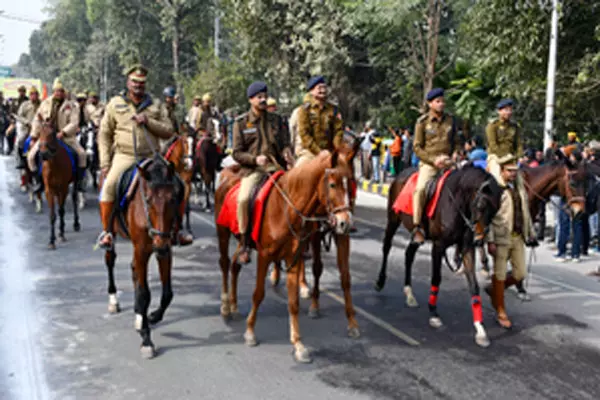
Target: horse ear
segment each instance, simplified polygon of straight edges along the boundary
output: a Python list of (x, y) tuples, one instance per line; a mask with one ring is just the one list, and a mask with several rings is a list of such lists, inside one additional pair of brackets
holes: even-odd
[(332, 153), (331, 162), (331, 166), (332, 168), (336, 168), (338, 162), (339, 154), (338, 150), (336, 150)]

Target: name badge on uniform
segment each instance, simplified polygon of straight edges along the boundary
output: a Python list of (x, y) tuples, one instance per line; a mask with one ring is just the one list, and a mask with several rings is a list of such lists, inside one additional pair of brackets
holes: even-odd
[(244, 134), (252, 134), (257, 132), (257, 128), (255, 127), (253, 128), (245, 129), (241, 132)]

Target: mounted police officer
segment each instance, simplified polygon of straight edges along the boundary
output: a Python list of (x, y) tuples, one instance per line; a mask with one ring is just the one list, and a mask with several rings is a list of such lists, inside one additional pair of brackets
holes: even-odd
[(175, 88), (171, 86), (164, 88), (163, 93), (164, 101), (161, 105), (161, 111), (162, 117), (170, 121), (171, 123), (173, 132), (179, 134), (179, 126), (176, 115), (176, 105), (174, 100), (176, 92)]
[(102, 118), (104, 113), (105, 107), (99, 100), (98, 94), (94, 91), (90, 91), (88, 97), (88, 101), (85, 108), (86, 122), (91, 123), (95, 129), (99, 128), (100, 124)]
[(414, 152), (419, 158), (419, 172), (415, 191), (413, 195), (413, 218), (414, 228), (412, 234), (412, 243), (421, 244), (426, 240), (422, 227), (422, 218), (425, 205), (427, 184), (436, 177), (438, 173), (449, 166), (453, 155), (459, 148), (459, 140), (454, 119), (451, 115), (445, 112), (444, 90), (440, 88), (435, 88), (427, 93), (426, 97), (429, 111), (419, 117), (416, 124), (413, 148)]
[(298, 158), (296, 165), (300, 165), (317, 157), (320, 152), (331, 152), (337, 148), (342, 144), (344, 133), (342, 117), (337, 107), (331, 103), (327, 101), (327, 93), (328, 89), (326, 81), (323, 76), (317, 76), (310, 79), (307, 84), (307, 89), (308, 93), (305, 97), (305, 102), (299, 109), (297, 114), (298, 134), (298, 138), (301, 143), (296, 144), (297, 149), (296, 154)]
[(232, 156), (242, 167), (243, 176), (239, 190), (237, 211), (241, 242), (241, 250), (237, 260), (242, 264), (249, 263), (249, 242), (247, 229), (248, 225), (248, 205), (253, 188), (262, 180), (265, 175), (294, 162), (293, 161), (288, 136), (284, 134), (281, 124), (281, 118), (266, 111), (267, 105), (267, 85), (263, 82), (254, 82), (247, 88), (247, 95), (251, 107), (249, 111), (236, 119), (233, 128), (233, 151)]
[(25, 163), (24, 146), (25, 142), (30, 134), (34, 118), (41, 104), (39, 97), (39, 93), (36, 87), (32, 86), (29, 92), (29, 100), (25, 101), (20, 107), (17, 113), (17, 115), (20, 120), (21, 128), (18, 132), (16, 141), (18, 156), (17, 165), (17, 169), (23, 169), (26, 167)]
[[(148, 70), (140, 65), (136, 65), (127, 70), (127, 90), (112, 98), (108, 104), (101, 122), (98, 139), (100, 160), (103, 182), (100, 198), (100, 213), (103, 226), (103, 231), (98, 238), (99, 246), (106, 249), (111, 247), (113, 243), (112, 229), (109, 225), (116, 197), (117, 185), (119, 176), (138, 161), (135, 157), (144, 158), (151, 157), (154, 149), (158, 148), (158, 139), (169, 139), (173, 134), (170, 121), (162, 116), (160, 110), (149, 95), (145, 93), (145, 84)], [(190, 237), (179, 232), (178, 237), (180, 244), (184, 245), (192, 243)], [(135, 135), (136, 147), (134, 147), (133, 135)], [(147, 130), (147, 136), (143, 129)]]
[(54, 80), (53, 89), (53, 95), (42, 102), (33, 121), (31, 136), (35, 143), (30, 149), (27, 156), (28, 165), (33, 174), (35, 181), (34, 192), (38, 192), (42, 190), (42, 182), (37, 173), (37, 155), (39, 148), (38, 138), (40, 133), (42, 121), (49, 120), (52, 124), (57, 133), (57, 138), (61, 140), (72, 148), (76, 154), (77, 158), (77, 164), (75, 184), (78, 191), (82, 190), (87, 158), (85, 151), (80, 144), (76, 137), (79, 127), (79, 121), (80, 115), (77, 103), (66, 99), (66, 91), (58, 78)]
[(18, 115), (18, 111), (22, 104), (29, 100), (26, 94), (26, 87), (22, 84), (18, 89), (19, 94), (17, 98), (12, 100), (9, 111), (10, 113), (11, 124), (6, 132), (6, 136), (8, 144), (8, 150), (6, 154), (9, 155), (12, 153), (15, 143), (15, 139), (17, 131), (16, 128), (16, 120), (13, 115)]
[(212, 106), (212, 99), (211, 94), (207, 93), (202, 96), (202, 104), (199, 110), (195, 117), (194, 124), (194, 128), (197, 134), (198, 138), (204, 136), (213, 137), (216, 133), (216, 128), (212, 120), (214, 118), (218, 118), (218, 114)]

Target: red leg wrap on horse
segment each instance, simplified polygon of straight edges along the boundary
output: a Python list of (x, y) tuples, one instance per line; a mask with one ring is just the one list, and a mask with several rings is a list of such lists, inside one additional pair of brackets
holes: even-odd
[(437, 300), (439, 289), (439, 287), (437, 286), (433, 286), (432, 284), (429, 299), (429, 305), (434, 306), (438, 305), (437, 304)]
[(476, 296), (472, 296), (472, 305), (473, 321), (481, 323), (483, 319), (482, 313), (481, 300), (480, 296), (478, 295), (474, 295)]
[(22, 174), (21, 177), (21, 186), (26, 186), (27, 182), (26, 178), (27, 178), (25, 174)]

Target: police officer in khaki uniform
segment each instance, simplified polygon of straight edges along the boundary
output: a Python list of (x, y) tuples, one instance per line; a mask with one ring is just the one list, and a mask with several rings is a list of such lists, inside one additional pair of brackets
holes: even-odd
[(419, 173), (415, 191), (413, 195), (413, 222), (415, 226), (412, 235), (412, 243), (422, 244), (426, 238), (421, 228), (423, 209), (425, 205), (427, 183), (433, 179), (442, 170), (449, 166), (454, 152), (459, 149), (459, 140), (453, 117), (445, 112), (444, 90), (440, 88), (435, 88), (428, 92), (426, 98), (428, 105), (429, 111), (417, 120), (413, 145), (414, 151), (419, 159)]
[(328, 88), (324, 76), (316, 76), (309, 80), (307, 86), (308, 96), (305, 97), (305, 102), (298, 111), (297, 117), (298, 131), (298, 137), (300, 138), (302, 147), (296, 154), (298, 158), (296, 165), (300, 165), (315, 158), (321, 152), (331, 152), (342, 144), (344, 134), (342, 117), (337, 107), (327, 101), (327, 92)]
[(218, 119), (218, 115), (211, 105), (212, 99), (211, 95), (207, 93), (202, 96), (202, 104), (199, 110), (196, 114), (194, 122), (194, 128), (197, 134), (198, 140), (203, 136), (213, 137), (216, 133), (216, 128), (212, 120), (214, 118)]
[(105, 107), (99, 100), (98, 94), (94, 91), (90, 91), (88, 97), (88, 101), (85, 108), (86, 112), (86, 122), (91, 122), (96, 129), (100, 127), (100, 123), (104, 113)]
[(6, 129), (6, 137), (8, 144), (8, 150), (5, 154), (10, 155), (14, 147), (15, 142), (16, 130), (16, 121), (14, 117), (16, 115), (18, 115), (18, 111), (21, 105), (29, 99), (26, 95), (27, 90), (25, 86), (21, 85), (18, 89), (19, 94), (17, 98), (12, 100), (10, 104), (9, 111), (9, 117), (11, 122), (10, 126)]
[(196, 130), (196, 125), (195, 125), (199, 115), (200, 111), (201, 96), (197, 95), (195, 95), (193, 99), (193, 103), (192, 106), (188, 112), (187, 117), (187, 121), (191, 129), (195, 132)]
[(18, 131), (16, 140), (18, 155), (19, 155), (18, 160), (17, 169), (23, 169), (26, 167), (25, 162), (25, 156), (23, 151), (25, 142), (30, 133), (34, 118), (41, 103), (39, 97), (39, 93), (36, 87), (32, 86), (29, 92), (29, 100), (24, 102), (20, 107), (17, 114), (21, 127)]
[(163, 90), (164, 101), (161, 105), (161, 113), (163, 118), (169, 120), (171, 124), (173, 132), (179, 134), (179, 125), (176, 116), (176, 105), (174, 100), (176, 92), (175, 87), (169, 86)]
[[(497, 314), (497, 320), (502, 327), (510, 328), (512, 324), (505, 312), (504, 299), (504, 292), (506, 288), (518, 284), (523, 281), (526, 275), (525, 256), (525, 246), (538, 246), (531, 225), (531, 221), (528, 217), (528, 201), (523, 202), (516, 186), (518, 168), (515, 156), (509, 153), (496, 160), (500, 169), (499, 183), (504, 189), (502, 196), (501, 205), (491, 224), (487, 239), (489, 253), (494, 257), (494, 272), (492, 278), (492, 284), (485, 288), (490, 297)], [(507, 273), (507, 264), (509, 260), (512, 266), (512, 273)]]
[[(100, 213), (104, 231), (98, 237), (99, 246), (106, 249), (112, 246), (113, 238), (109, 224), (115, 200), (118, 180), (122, 173), (136, 163), (135, 153), (140, 158), (152, 157), (153, 149), (158, 148), (158, 139), (169, 139), (173, 134), (169, 121), (162, 118), (159, 108), (145, 91), (146, 76), (148, 72), (146, 68), (140, 65), (136, 65), (127, 70), (127, 90), (119, 95), (112, 98), (106, 107), (105, 115), (102, 119), (98, 138), (100, 165), (104, 179), (100, 196)], [(191, 238), (178, 231), (178, 238), (181, 245), (191, 244)], [(146, 138), (142, 125), (147, 129), (149, 138)], [(134, 149), (133, 135), (135, 135), (137, 147)]]
[(35, 143), (29, 151), (27, 157), (29, 167), (33, 174), (36, 184), (34, 188), (36, 192), (42, 190), (42, 184), (41, 179), (37, 179), (37, 155), (39, 147), (38, 139), (42, 125), (41, 126), (40, 117), (44, 121), (49, 119), (54, 125), (54, 127), (57, 132), (57, 138), (67, 144), (75, 151), (77, 158), (76, 185), (76, 189), (81, 191), (83, 184), (87, 159), (85, 151), (80, 144), (76, 137), (79, 127), (80, 112), (77, 103), (66, 99), (65, 89), (58, 78), (53, 82), (53, 95), (42, 102), (33, 121), (31, 136)]
[(234, 123), (233, 130), (233, 151), (232, 156), (242, 167), (242, 171), (245, 175), (242, 179), (239, 191), (237, 212), (242, 248), (237, 260), (242, 264), (247, 264), (249, 260), (248, 235), (247, 229), (248, 223), (248, 204), (252, 190), (267, 172), (272, 172), (293, 162), (288, 135), (284, 134), (279, 117), (266, 111), (267, 93), (267, 85), (263, 82), (254, 82), (247, 88), (247, 95), (251, 108), (248, 112), (238, 117)]

